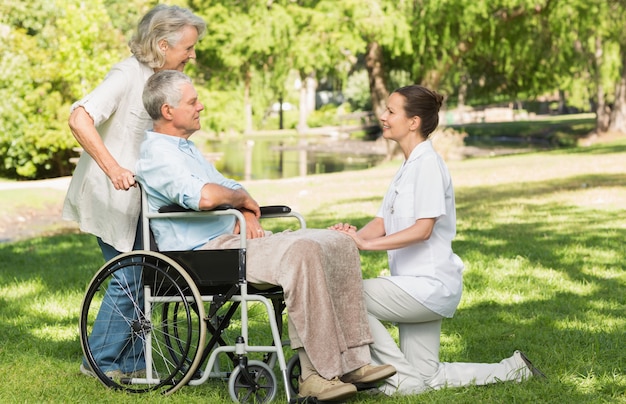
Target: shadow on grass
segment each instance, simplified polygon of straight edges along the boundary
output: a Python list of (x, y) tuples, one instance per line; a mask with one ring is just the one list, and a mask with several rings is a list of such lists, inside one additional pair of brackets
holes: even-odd
[[(626, 395), (626, 385), (623, 378), (615, 377), (623, 367), (623, 343), (626, 339), (626, 321), (623, 316), (626, 305), (626, 229), (623, 210), (602, 210), (543, 201), (558, 193), (591, 189), (595, 187), (625, 187), (626, 174), (574, 176), (562, 179), (502, 186), (461, 188), (457, 190), (458, 239), (454, 241), (454, 250), (466, 263), (467, 269), (464, 275), (464, 299), (454, 318), (443, 322), (443, 334), (452, 338), (453, 343), (442, 342), (441, 361), (497, 362), (517, 349), (524, 351), (555, 381), (568, 385), (568, 399), (572, 402), (592, 402), (601, 397), (600, 401)], [(363, 252), (362, 263), (377, 267), (364, 269), (364, 277), (374, 277), (377, 270), (387, 267), (386, 254)], [(338, 221), (324, 216), (323, 211), (350, 211), (346, 208), (323, 206), (313, 216), (316, 225), (327, 226)], [(366, 224), (373, 216), (344, 218), (360, 227)], [(347, 199), (341, 204), (349, 205), (364, 202), (381, 202), (379, 198), (364, 200)], [(580, 387), (586, 383), (597, 383), (589, 390)]]
[[(575, 176), (563, 179), (502, 186), (462, 188), (457, 190), (459, 238), (454, 242), (454, 250), (466, 263), (464, 299), (454, 318), (444, 321), (441, 359), (445, 361), (496, 362), (509, 355), (516, 349), (522, 349), (550, 378), (550, 386), (537, 390), (559, 397), (564, 394), (569, 402), (609, 401), (626, 393), (623, 378), (618, 377), (623, 367), (623, 342), (626, 338), (624, 319), (626, 281), (624, 267), (626, 228), (623, 224), (623, 211), (599, 210), (555, 203), (539, 202), (558, 192), (603, 187), (617, 187), (626, 185), (626, 174)], [(103, 261), (93, 236), (70, 234), (0, 245), (0, 289), (4, 291), (0, 298), (0, 338), (9, 349), (21, 352), (12, 354), (47, 356), (66, 361), (76, 361), (81, 356), (77, 330), (78, 308), (68, 314), (57, 313), (53, 310), (36, 311), (36, 305), (51, 301), (69, 299), (79, 305), (88, 282)], [(309, 228), (324, 228), (338, 221), (329, 211), (350, 211), (335, 206), (321, 206), (307, 217)], [(367, 277), (372, 277), (387, 264), (385, 252), (364, 252), (362, 256)], [(75, 338), (52, 341), (35, 332), (48, 327), (76, 328)], [(380, 197), (342, 200), (345, 205), (380, 203)], [(505, 402), (510, 387), (493, 388), (495, 401)], [(355, 215), (343, 219), (359, 226), (366, 224), (372, 217)], [(484, 390), (477, 394), (473, 388), (457, 392), (471, 401), (473, 393), (485, 399)], [(518, 294), (518, 299), (501, 297)]]
[(588, 147), (584, 147), (568, 148), (552, 151), (552, 153), (573, 154), (598, 155), (605, 154), (622, 153), (626, 152), (626, 135), (624, 137), (616, 141), (608, 143), (602, 144), (602, 143), (593, 145)]
[(484, 212), (485, 205), (489, 204), (489, 209), (505, 209), (510, 207), (511, 200), (522, 197), (529, 198), (548, 195), (553, 193), (565, 191), (579, 191), (583, 189), (591, 189), (595, 187), (620, 187), (626, 185), (626, 174), (590, 174), (539, 182), (511, 182), (504, 187), (482, 186), (477, 186), (469, 188), (456, 188), (457, 216), (461, 218), (487, 214), (490, 212)]
[[(496, 265), (465, 273), (466, 290), (473, 291), (493, 290), (495, 298), (500, 293), (510, 293), (512, 289), (542, 297), (511, 304), (494, 303), (488, 300), (460, 311), (450, 326), (470, 338), (478, 318), (494, 329), (488, 332), (490, 344), (497, 343), (499, 334), (506, 335), (505, 330), (493, 323), (508, 323), (513, 340), (521, 342), (520, 348), (540, 353), (551, 360), (544, 366), (549, 370), (553, 366), (583, 377), (610, 375), (622, 366), (619, 360), (621, 341), (626, 340), (626, 330), (623, 316), (626, 305), (624, 265), (626, 232), (621, 211), (592, 209), (553, 203), (527, 203), (512, 209), (517, 198), (549, 197), (552, 193), (580, 190), (583, 183), (585, 188), (625, 186), (626, 175), (586, 175), (557, 180), (521, 185), (519, 190), (480, 187), (462, 190), (458, 198), (464, 200), (457, 217), (469, 219), (459, 226), (460, 240), (455, 241), (454, 248), (461, 257), (472, 256), (476, 260)], [(495, 280), (498, 271), (507, 271), (507, 280)], [(624, 394), (626, 386), (618, 384), (611, 388)], [(502, 220), (502, 215), (511, 212), (512, 220)], [(523, 261), (518, 273), (515, 265)], [(472, 345), (482, 343), (477, 340)]]
[[(78, 342), (78, 311), (82, 297), (92, 276), (104, 262), (94, 237), (80, 234), (63, 234), (50, 237), (43, 237), (0, 245), (0, 260), (3, 268), (0, 272), (0, 289), (4, 291), (0, 297), (0, 339), (5, 343), (21, 347), (17, 350), (13, 349), (11, 354), (45, 355), (61, 359), (68, 359), (68, 355), (73, 355), (75, 361), (79, 357), (81, 348)], [(75, 338), (54, 340), (46, 337), (46, 330), (53, 329), (75, 329)]]
[[(63, 234), (49, 237), (42, 237), (12, 243), (0, 244), (0, 261), (3, 269), (0, 273), (0, 322), (0, 341), (11, 346), (12, 356), (24, 355), (38, 357), (45, 356), (78, 364), (82, 354), (78, 332), (78, 322), (80, 307), (86, 290), (94, 275), (104, 262), (95, 237), (83, 234)], [(251, 335), (271, 341), (267, 319), (263, 321), (255, 321), (254, 317), (261, 318), (265, 315), (264, 307), (258, 305), (249, 309)], [(49, 329), (64, 334), (57, 339), (46, 337)], [(72, 338), (67, 338), (67, 330), (71, 330)]]

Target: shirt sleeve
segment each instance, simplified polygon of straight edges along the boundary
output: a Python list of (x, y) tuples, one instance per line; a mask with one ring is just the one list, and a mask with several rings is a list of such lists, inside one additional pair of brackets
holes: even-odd
[(189, 161), (183, 161), (179, 153), (172, 153), (172, 148), (154, 141), (149, 147), (143, 148), (141, 157), (137, 164), (137, 171), (140, 181), (144, 184), (149, 184), (149, 191), (152, 196), (150, 200), (151, 210), (155, 211), (164, 206), (175, 203), (188, 209), (199, 210), (199, 205), (201, 190), (204, 185), (205, 181), (193, 174), (193, 169), (189, 165)]
[(415, 219), (428, 218), (437, 218), (446, 214), (445, 191), (445, 179), (436, 156), (428, 156), (422, 162), (418, 173), (414, 190), (414, 204)]
[[(139, 181), (145, 184), (149, 184), (151, 210), (155, 211), (164, 206), (175, 203), (187, 209), (200, 210), (199, 205), (203, 186), (208, 183), (214, 183), (232, 189), (237, 189), (242, 187), (239, 183), (222, 175), (213, 165), (208, 163), (196, 148), (185, 148), (184, 152), (180, 150), (170, 141), (165, 141), (158, 139), (147, 139), (142, 148), (141, 155), (137, 165), (137, 172)], [(151, 202), (155, 202), (154, 207)]]
[(123, 97), (127, 94), (128, 80), (127, 75), (118, 66), (114, 66), (105, 77), (105, 78), (96, 88), (83, 98), (72, 105), (70, 110), (72, 111), (79, 107), (83, 107), (93, 120), (96, 127), (103, 123), (115, 112)]

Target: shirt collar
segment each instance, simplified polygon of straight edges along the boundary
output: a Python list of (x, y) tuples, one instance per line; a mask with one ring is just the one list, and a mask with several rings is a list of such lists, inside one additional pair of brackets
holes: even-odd
[(434, 150), (432, 145), (432, 141), (430, 139), (426, 139), (426, 140), (417, 145), (413, 150), (409, 156), (407, 160), (407, 162), (413, 161), (417, 159), (427, 152)]
[(175, 136), (168, 135), (153, 131), (154, 130), (146, 130), (146, 138), (149, 140), (160, 139), (161, 141), (165, 141), (171, 143), (181, 150), (186, 151), (190, 150), (194, 144), (191, 140)]
[(139, 65), (144, 79), (144, 83), (155, 73), (153, 68), (151, 67), (146, 63), (140, 62), (133, 54), (132, 58), (136, 60)]

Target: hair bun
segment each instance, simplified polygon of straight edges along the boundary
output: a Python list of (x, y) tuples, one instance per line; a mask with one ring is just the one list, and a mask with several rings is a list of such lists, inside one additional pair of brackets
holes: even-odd
[(435, 91), (433, 91), (433, 93), (435, 97), (436, 103), (437, 101), (438, 108), (441, 108), (443, 104), (444, 98), (444, 96)]

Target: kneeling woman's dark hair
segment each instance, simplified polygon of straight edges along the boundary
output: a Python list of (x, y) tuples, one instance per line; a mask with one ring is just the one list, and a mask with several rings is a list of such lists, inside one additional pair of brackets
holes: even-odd
[(421, 119), (421, 133), (424, 138), (428, 138), (431, 133), (437, 128), (439, 121), (439, 111), (443, 103), (444, 97), (440, 94), (423, 86), (417, 85), (409, 85), (393, 91), (405, 97), (404, 110), (407, 117), (419, 116)]

